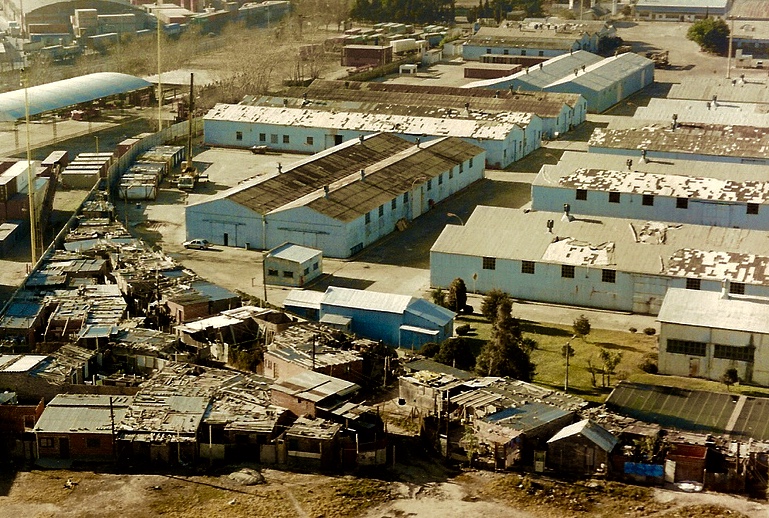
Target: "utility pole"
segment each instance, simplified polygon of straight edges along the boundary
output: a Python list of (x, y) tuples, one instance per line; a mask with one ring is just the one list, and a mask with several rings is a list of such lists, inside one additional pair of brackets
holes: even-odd
[(38, 230), (35, 197), (35, 176), (32, 170), (30, 132), (30, 118), (29, 107), (28, 84), (28, 78), (26, 70), (22, 68), (22, 74), (24, 91), (25, 109), (26, 147), (28, 194), (30, 228), (31, 248), (31, 259), (33, 269), (38, 259)]
[(726, 78), (729, 79), (731, 78), (731, 63), (733, 47), (734, 18), (734, 16), (730, 16), (729, 18), (731, 22), (729, 38), (728, 52), (727, 63), (727, 69)]

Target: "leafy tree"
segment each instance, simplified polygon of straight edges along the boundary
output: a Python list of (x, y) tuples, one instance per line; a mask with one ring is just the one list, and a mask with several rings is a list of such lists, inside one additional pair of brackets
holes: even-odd
[(435, 288), (431, 293), (431, 299), (434, 304), (444, 307), (446, 306), (446, 293), (440, 288)]
[(448, 293), (445, 300), (447, 308), (459, 313), (463, 311), (465, 306), (467, 303), (467, 289), (464, 281), (460, 278), (454, 279), (449, 287)]
[(446, 340), (441, 344), (439, 352), (434, 356), (434, 360), (444, 364), (453, 366), (457, 368), (467, 370), (472, 369), (475, 365), (475, 358), (472, 353), (470, 341), (463, 337), (454, 337)]
[(428, 358), (433, 358), (437, 355), (441, 348), (440, 344), (433, 342), (429, 342), (424, 344), (423, 344), (419, 351), (419, 353), (423, 355)]
[(728, 390), (732, 385), (736, 384), (739, 380), (738, 372), (736, 368), (728, 368), (724, 373), (721, 380), (727, 387)]
[(581, 315), (573, 321), (573, 328), (574, 334), (581, 338), (583, 338), (589, 334), (591, 330), (591, 324), (588, 318), (583, 315)]
[(497, 309), (497, 317), (493, 323), (491, 339), (484, 345), (477, 359), (476, 370), (479, 374), (487, 376), (510, 376), (525, 381), (531, 381), (535, 373), (535, 367), (530, 357), (531, 352), (537, 345), (535, 341), (524, 338), (518, 321), (511, 314), (512, 303), (508, 297), (502, 300)]
[[(623, 356), (622, 352), (612, 353), (606, 349), (602, 348), (599, 355), (602, 362), (603, 362), (602, 379), (603, 386), (610, 386), (611, 384), (610, 378), (613, 373), (614, 375), (617, 365), (620, 363)], [(604, 380), (604, 374), (605, 376), (605, 383)]]
[(693, 41), (699, 45), (701, 49), (707, 52), (721, 54), (725, 53), (728, 47), (728, 40), (730, 32), (727, 24), (724, 20), (718, 19), (708, 18), (694, 22), (687, 32), (687, 39)]
[(491, 289), (483, 299), (481, 307), (481, 312), (487, 320), (493, 323), (497, 317), (498, 308), (502, 302), (508, 302), (512, 305), (509, 295), (498, 289)]

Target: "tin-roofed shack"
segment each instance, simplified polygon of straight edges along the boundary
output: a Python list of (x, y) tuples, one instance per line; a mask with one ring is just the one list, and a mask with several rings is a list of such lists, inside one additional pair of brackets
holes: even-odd
[(265, 376), (275, 379), (286, 379), (310, 370), (362, 385), (366, 384), (367, 379), (364, 375), (364, 357), (354, 349), (352, 338), (323, 326), (309, 323), (302, 323), (291, 327), (276, 335), (273, 342), (264, 353), (263, 371)]
[(619, 443), (614, 435), (599, 425), (586, 419), (564, 428), (547, 441), (548, 453), (546, 463), (549, 467), (560, 471), (591, 475), (596, 473), (605, 474), (611, 469), (611, 454)]
[(279, 459), (284, 450), (290, 465), (315, 467), (324, 470), (332, 469), (338, 466), (337, 460), (339, 453), (338, 438), (343, 425), (315, 417), (301, 416), (294, 423), (283, 435), (284, 445), (278, 445)]
[(314, 417), (320, 414), (328, 414), (350, 400), (361, 388), (356, 384), (316, 372), (306, 371), (292, 377), (279, 380), (272, 385), (272, 400), (274, 404), (287, 408), (298, 416), (309, 416)]

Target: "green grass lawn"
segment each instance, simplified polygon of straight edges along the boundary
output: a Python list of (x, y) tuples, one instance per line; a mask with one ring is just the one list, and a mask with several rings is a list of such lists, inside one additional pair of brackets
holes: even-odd
[[(599, 329), (593, 329), (585, 339), (577, 338), (570, 341), (575, 353), (570, 360), (569, 392), (590, 401), (602, 403), (620, 380), (698, 390), (739, 393), (750, 396), (769, 397), (769, 388), (738, 384), (728, 389), (723, 383), (697, 378), (649, 374), (641, 370), (640, 366), (646, 357), (657, 354), (657, 337), (643, 334)], [(571, 326), (521, 320), (524, 336), (532, 338), (539, 343), (531, 358), (536, 365), (535, 383), (556, 390), (564, 390), (565, 360), (560, 351), (573, 334)], [(472, 352), (477, 356), (483, 345), (491, 337), (491, 325), (482, 315), (461, 315), (457, 319), (459, 324), (470, 323), (472, 330), (469, 336)], [(623, 356), (610, 381), (610, 385), (602, 386), (600, 353), (601, 347), (613, 352), (621, 352)], [(589, 359), (598, 370), (594, 387), (588, 367)]]
[[(571, 340), (571, 345), (575, 352), (570, 360), (569, 381), (569, 392), (591, 401), (602, 402), (611, 390), (607, 380), (607, 387), (602, 386), (600, 370), (602, 366), (599, 356), (600, 350), (604, 348), (611, 352), (621, 352), (623, 356), (610, 381), (612, 386), (622, 379), (630, 379), (646, 374), (639, 368), (645, 356), (657, 353), (657, 338), (640, 333), (593, 329), (585, 339), (578, 338)], [(564, 345), (571, 339), (573, 332), (571, 326), (567, 326), (521, 320), (524, 336), (534, 339), (538, 343), (538, 347), (532, 354), (532, 359), (536, 366), (535, 383), (554, 389), (564, 390), (565, 360), (561, 352)], [(491, 336), (491, 326), (481, 315), (461, 316), (458, 321), (469, 323), (473, 330), (470, 337), (473, 341), (473, 349), (478, 350)], [(596, 373), (596, 386), (593, 385), (592, 377), (588, 369), (588, 360), (600, 371)]]

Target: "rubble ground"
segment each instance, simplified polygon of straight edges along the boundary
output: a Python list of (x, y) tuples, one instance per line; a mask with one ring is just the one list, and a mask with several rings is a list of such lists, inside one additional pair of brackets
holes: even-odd
[(718, 494), (690, 494), (603, 481), (564, 482), (538, 476), (470, 470), (457, 473), (432, 460), (399, 465), (393, 470), (382, 470), (373, 477), (339, 476), (260, 469), (266, 484), (241, 485), (228, 476), (241, 467), (230, 467), (216, 475), (115, 474), (95, 471), (35, 470), (0, 475), (0, 516), (104, 518), (124, 516), (128, 513), (137, 518), (158, 516), (179, 517), (205, 517), (338, 518), (359, 516), (367, 518), (410, 516), (450, 518), (482, 515), (486, 518), (516, 517), (521, 518), (614, 517), (618, 516), (668, 518), (706, 516), (715, 518), (769, 516), (769, 506), (738, 497)]

